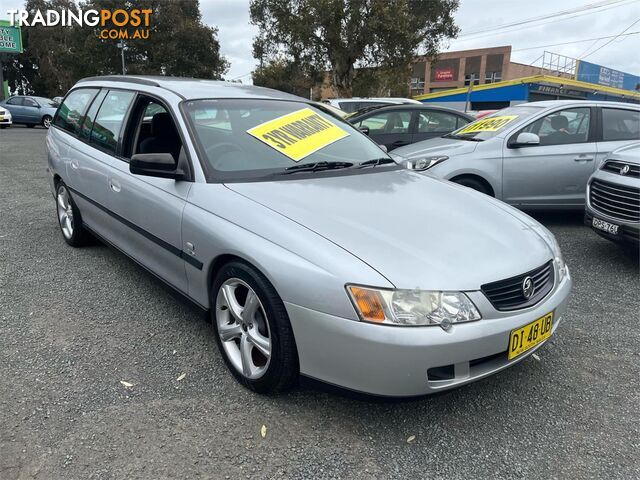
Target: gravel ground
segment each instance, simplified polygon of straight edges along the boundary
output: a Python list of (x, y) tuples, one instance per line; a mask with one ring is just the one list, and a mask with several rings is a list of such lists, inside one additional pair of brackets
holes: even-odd
[[(539, 361), (533, 358), (486, 380), (437, 396), (401, 401), (385, 401), (357, 396), (307, 381), (289, 394), (263, 398), (240, 387), (226, 371), (211, 334), (210, 325), (204, 316), (122, 255), (102, 245), (79, 249), (67, 248), (56, 225), (53, 200), (46, 181), (45, 130), (15, 127), (0, 131), (0, 479), (119, 478), (474, 478), (590, 478), (623, 479), (640, 477), (639, 346), (640, 279), (638, 262), (582, 226), (580, 214), (537, 215), (557, 236), (576, 282), (567, 317), (550, 343), (539, 352)], [(260, 435), (262, 424), (268, 428), (265, 439)]]

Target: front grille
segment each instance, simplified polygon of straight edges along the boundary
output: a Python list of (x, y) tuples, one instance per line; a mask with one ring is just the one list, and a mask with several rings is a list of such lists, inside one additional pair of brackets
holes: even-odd
[(624, 221), (640, 222), (640, 189), (638, 188), (605, 182), (600, 180), (595, 180), (591, 183), (590, 190), (590, 195), (589, 199), (592, 207), (596, 210), (607, 216)]
[(601, 169), (608, 172), (622, 175), (621, 171), (626, 167), (628, 167), (628, 171), (623, 175), (630, 177), (636, 178), (640, 178), (640, 165), (618, 161), (610, 160), (605, 162)]
[[(553, 287), (554, 281), (554, 272), (552, 260), (544, 265), (531, 271), (508, 279), (486, 284), (480, 287), (482, 291), (496, 309), (502, 311), (508, 311), (520, 309), (532, 306), (539, 302), (550, 292)], [(534, 284), (534, 289), (533, 293), (529, 299), (525, 298), (523, 291), (523, 283), (526, 277), (531, 277)]]

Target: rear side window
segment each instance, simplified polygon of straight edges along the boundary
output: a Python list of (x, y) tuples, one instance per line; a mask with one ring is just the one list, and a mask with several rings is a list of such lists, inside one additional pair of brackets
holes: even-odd
[(80, 138), (84, 140), (89, 140), (95, 118), (99, 108), (107, 93), (107, 90), (102, 90), (95, 98), (86, 114), (80, 130)]
[(84, 115), (91, 101), (97, 93), (98, 89), (83, 88), (75, 90), (69, 94), (60, 107), (54, 120), (55, 125), (73, 134), (78, 134), (80, 130), (80, 126)]
[(126, 91), (111, 90), (107, 94), (99, 109), (94, 122), (90, 137), (90, 143), (95, 146), (109, 153), (115, 153), (120, 133), (122, 129), (125, 117), (134, 96), (134, 92)]
[(8, 99), (6, 103), (10, 105), (17, 105), (15, 106), (23, 105), (23, 98), (21, 97), (13, 97), (13, 98)]
[(603, 141), (629, 140), (640, 140), (640, 111), (636, 111), (623, 109), (602, 108), (603, 130)]

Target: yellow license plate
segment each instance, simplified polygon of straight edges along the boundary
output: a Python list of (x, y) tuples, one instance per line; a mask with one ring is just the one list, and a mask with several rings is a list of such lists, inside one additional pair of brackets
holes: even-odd
[(4, 116), (0, 115), (0, 121), (3, 121), (4, 120)]
[(508, 357), (509, 360), (515, 358), (539, 344), (551, 336), (553, 317), (553, 312), (552, 312), (522, 327), (512, 330), (510, 334)]

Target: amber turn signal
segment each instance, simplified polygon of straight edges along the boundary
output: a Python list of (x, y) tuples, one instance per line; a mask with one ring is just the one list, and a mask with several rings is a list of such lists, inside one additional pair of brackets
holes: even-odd
[(383, 307), (382, 298), (379, 292), (358, 287), (352, 286), (348, 286), (350, 292), (364, 320), (381, 323), (386, 319)]

